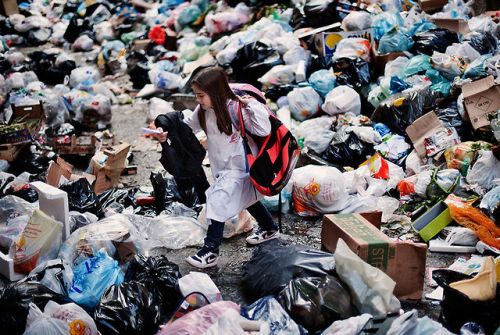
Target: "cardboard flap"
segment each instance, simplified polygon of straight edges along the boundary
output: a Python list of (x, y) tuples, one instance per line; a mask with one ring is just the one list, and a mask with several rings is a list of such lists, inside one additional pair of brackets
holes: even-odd
[(425, 138), (430, 136), (440, 130), (445, 130), (445, 128), (435, 113), (431, 111), (414, 121), (411, 125), (406, 128), (406, 132), (411, 140), (419, 157), (423, 159), (426, 155), (425, 141), (424, 143)]
[(495, 85), (493, 76), (489, 76), (483, 79), (479, 80), (473, 82), (462, 86), (462, 90), (464, 98), (472, 96), (479, 93), (487, 90)]

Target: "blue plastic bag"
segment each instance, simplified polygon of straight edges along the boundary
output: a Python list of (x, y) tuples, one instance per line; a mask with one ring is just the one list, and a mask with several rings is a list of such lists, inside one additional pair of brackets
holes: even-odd
[(419, 73), (420, 72), (424, 72), (432, 68), (430, 61), (430, 56), (424, 55), (418, 55), (413, 57), (407, 62), (405, 66), (398, 75), (400, 77), (404, 79), (411, 76)]
[(374, 38), (376, 40), (380, 40), (381, 37), (388, 32), (390, 28), (397, 26), (404, 27), (404, 22), (398, 11), (391, 11), (387, 12), (384, 12), (380, 14), (373, 17), (372, 20), (372, 26)]
[(422, 21), (416, 22), (409, 28), (408, 32), (408, 35), (413, 36), (417, 33), (428, 30), (437, 28), (438, 27), (434, 24), (430, 22), (425, 19), (420, 20)]
[(402, 31), (399, 30), (398, 27), (392, 27), (387, 33), (383, 35), (379, 42), (378, 51), (379, 54), (384, 54), (392, 52), (396, 52), (407, 51), (412, 47), (414, 43), (411, 37)]
[(73, 284), (68, 291), (69, 298), (78, 304), (91, 309), (95, 308), (105, 290), (111, 286), (120, 284), (124, 280), (124, 276), (120, 269), (116, 260), (108, 256), (104, 248), (96, 252), (96, 257), (90, 258), (83, 262), (73, 268)]
[(477, 58), (469, 64), (464, 72), (463, 77), (466, 78), (472, 78), (472, 79), (488, 75), (484, 65), (487, 59), (491, 58), (493, 56), (490, 54), (485, 54), (487, 55), (482, 55)]
[(309, 83), (314, 90), (324, 98), (335, 86), (336, 80), (335, 75), (329, 70), (323, 69), (312, 73), (309, 79)]

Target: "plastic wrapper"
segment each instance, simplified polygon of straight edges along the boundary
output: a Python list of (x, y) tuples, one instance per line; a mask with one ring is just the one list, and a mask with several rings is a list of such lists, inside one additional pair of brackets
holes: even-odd
[(495, 300), (485, 301), (480, 301), (472, 300), (464, 294), (449, 286), (451, 283), (471, 278), (471, 276), (462, 273), (449, 270), (438, 269), (432, 272), (433, 279), (444, 289), (443, 299), (441, 302), (441, 310), (440, 321), (451, 331), (458, 333), (463, 325), (468, 322), (475, 322), (484, 327), (486, 334), (492, 334), (500, 325), (500, 284), (497, 283), (496, 296)]
[(117, 285), (123, 282), (124, 276), (119, 267), (117, 262), (107, 255), (105, 249), (101, 249), (96, 253), (96, 257), (92, 257), (81, 263), (73, 268), (74, 277), (72, 286), (68, 289), (68, 296), (77, 303), (91, 310), (98, 304), (102, 294), (112, 285)]
[(25, 335), (54, 335), (77, 334), (81, 333), (86, 334), (97, 334), (97, 328), (93, 319), (88, 315), (86, 311), (76, 304), (72, 303), (60, 305), (53, 301), (49, 301), (45, 306), (43, 313), (38, 306), (32, 303), (27, 317)]
[(205, 296), (209, 303), (213, 303), (217, 301), (223, 301), (221, 294), (219, 290), (208, 274), (200, 272), (191, 272), (178, 280), (178, 287), (182, 295), (183, 296), (187, 296), (193, 293), (201, 293)]
[(339, 238), (335, 254), (336, 271), (342, 281), (349, 287), (354, 305), (359, 313), (368, 313), (377, 316), (399, 311), (400, 305), (399, 301), (393, 296), (393, 291), (395, 287), (396, 283), (381, 270), (374, 267), (365, 262), (350, 250), (343, 240)]
[(490, 54), (494, 55), (498, 49), (497, 39), (488, 31), (473, 31), (462, 37), (462, 43), (467, 42), (476, 50), (482, 55)]
[(181, 277), (178, 265), (170, 261), (164, 255), (146, 257), (142, 255), (137, 255), (130, 263), (125, 276), (125, 281), (135, 281), (144, 284), (155, 299), (158, 299), (162, 309), (162, 314), (167, 317), (178, 305), (182, 298), (177, 287), (178, 281)]
[(289, 103), (290, 112), (295, 119), (301, 121), (312, 117), (316, 115), (320, 112), (321, 108), (321, 98), (317, 92), (311, 87), (300, 87), (292, 90), (287, 96)]
[(470, 166), (472, 166), (477, 159), (478, 151), (482, 149), (486, 149), (487, 150), (491, 148), (491, 144), (482, 141), (478, 141), (474, 142), (469, 141), (467, 142), (463, 142), (446, 150), (444, 154), (446, 161), (448, 169), (456, 169), (460, 171), (463, 176), (466, 176)]
[(190, 217), (175, 217), (160, 215), (155, 218), (150, 219), (149, 225), (145, 229), (146, 233), (149, 237), (149, 241), (150, 247), (165, 247), (171, 249), (181, 249), (190, 246), (202, 245), (206, 234), (207, 224)]
[(335, 277), (328, 275), (322, 278), (315, 277), (299, 278), (292, 280), (285, 289), (280, 292), (279, 297), (280, 302), (295, 321), (311, 331), (323, 330), (334, 321), (345, 319), (354, 315), (354, 312), (351, 305), (351, 298), (347, 287)]
[(54, 260), (49, 260), (40, 264), (34, 269), (28, 275), (22, 282), (36, 282), (41, 284), (55, 292), (64, 296), (67, 296), (67, 291), (73, 282), (73, 273), (69, 264), (60, 259), (52, 259)]
[(385, 100), (376, 108), (371, 117), (372, 121), (377, 122), (383, 122), (393, 130), (400, 134), (404, 134), (407, 127), (426, 112), (434, 108), (436, 103), (436, 98), (440, 96), (440, 94), (430, 90), (426, 89), (419, 91), (413, 91), (405, 93), (398, 93), (393, 95)]
[(30, 303), (34, 303), (41, 310), (50, 300), (60, 304), (70, 303), (69, 299), (64, 296), (54, 292), (40, 283), (32, 282), (19, 282), (10, 284), (1, 292), (0, 299), (0, 319), (3, 331), (9, 334), (23, 334), (26, 324), (26, 322), (30, 307)]
[(295, 79), (295, 75), (294, 71), (296, 66), (290, 65), (276, 65), (262, 77), (258, 80), (267, 86), (274, 85), (279, 85), (288, 84), (292, 83)]
[(333, 71), (336, 75), (336, 81), (338, 85), (347, 85), (352, 87), (355, 89), (361, 89), (364, 85), (368, 85), (372, 81), (373, 73), (369, 63), (362, 59), (358, 57), (344, 57), (337, 59), (332, 63)]
[(293, 185), (293, 193), (292, 195), (294, 200), (295, 212), (301, 216), (316, 216), (325, 213), (330, 213), (338, 211), (344, 208), (347, 202), (347, 194), (345, 190), (344, 180), (341, 172), (334, 167), (309, 165), (295, 170), (291, 178)]
[(227, 311), (231, 309), (239, 313), (240, 311), (240, 306), (230, 301), (220, 301), (202, 307), (187, 314), (162, 328), (158, 334), (159, 335), (179, 335), (188, 333), (189, 334), (203, 334)]
[(342, 27), (344, 31), (355, 31), (367, 29), (371, 27), (372, 18), (370, 14), (366, 12), (362, 11), (353, 11), (343, 18), (342, 23)]
[(322, 108), (327, 114), (332, 115), (350, 112), (354, 113), (355, 115), (359, 115), (361, 111), (361, 100), (359, 94), (353, 89), (347, 86), (338, 86), (329, 92), (326, 96)]
[(469, 42), (463, 42), (459, 44), (457, 43), (451, 44), (453, 45), (448, 46), (445, 53), (450, 56), (460, 56), (464, 58), (469, 62), (470, 62), (476, 59), (480, 56), (479, 52), (473, 48)]
[(500, 163), (494, 155), (492, 151), (486, 150), (479, 150), (477, 159), (473, 166), (469, 168), (466, 179), (468, 184), (477, 184), (483, 189), (487, 191), (491, 190), (497, 183), (495, 180), (500, 178)]
[(17, 242), (21, 233), (24, 229), (30, 218), (34, 210), (38, 207), (18, 197), (12, 195), (8, 195), (0, 199), (0, 246), (8, 250), (13, 244)]
[(454, 43), (459, 43), (457, 33), (451, 31), (443, 28), (435, 28), (437, 29), (432, 29), (418, 33), (413, 36), (414, 44), (411, 50), (413, 53), (429, 55), (430, 56), (435, 52), (445, 53), (448, 46)]
[(266, 296), (256, 301), (252, 304), (241, 308), (241, 315), (252, 320), (258, 320), (264, 322), (261, 326), (261, 332), (266, 333), (263, 328), (267, 325), (272, 325), (272, 329), (269, 329), (269, 334), (277, 335), (296, 334), (302, 334), (306, 332), (298, 325), (294, 321), (275, 298), (271, 296)]
[(63, 259), (72, 266), (77, 265), (91, 257), (95, 257), (101, 248), (105, 248), (108, 254), (125, 263), (131, 260), (137, 252), (135, 245), (141, 241), (139, 233), (132, 223), (128, 216), (121, 214), (116, 214), (107, 218), (80, 228), (73, 232), (60, 249), (58, 257)]
[(457, 197), (449, 196), (445, 201), (449, 208), (451, 218), (459, 224), (476, 232), (477, 235), (481, 241), (500, 250), (500, 230), (491, 219), (480, 210), (474, 207), (469, 203), (464, 201)]
[(268, 242), (257, 247), (253, 253), (251, 260), (247, 262), (243, 265), (243, 276), (242, 276), (244, 292), (253, 299), (257, 299), (272, 294), (276, 294), (284, 288), (292, 279), (302, 277), (323, 277), (328, 274), (333, 274), (335, 263), (332, 254), (313, 249), (309, 249), (302, 246), (297, 246), (277, 239)]
[(308, 80), (312, 88), (324, 98), (329, 92), (335, 88), (336, 77), (330, 70), (322, 69), (312, 73)]
[(29, 221), (21, 234), (16, 246), (14, 257), (14, 271), (21, 273), (28, 273), (35, 268), (37, 264), (56, 257), (62, 238), (62, 231), (63, 227), (62, 223), (54, 220), (38, 209), (35, 209)]
[(457, 76), (462, 76), (468, 65), (468, 61), (462, 56), (451, 56), (447, 54), (436, 52), (434, 52), (429, 60), (432, 67), (440, 72), (443, 76), (449, 80), (453, 80)]
[(86, 178), (82, 178), (75, 181), (62, 185), (60, 189), (68, 193), (68, 198), (69, 210), (76, 211), (82, 213), (89, 212), (99, 217), (103, 217), (103, 212), (102, 207), (94, 191)]
[(94, 316), (99, 330), (104, 334), (151, 334), (155, 333), (162, 320), (162, 313), (158, 298), (145, 284), (135, 281), (124, 282), (117, 285), (113, 285), (105, 291), (95, 309)]
[(344, 38), (339, 41), (336, 45), (335, 51), (332, 57), (334, 61), (340, 58), (349, 57), (358, 57), (366, 61), (370, 61), (370, 43), (367, 39), (361, 38)]

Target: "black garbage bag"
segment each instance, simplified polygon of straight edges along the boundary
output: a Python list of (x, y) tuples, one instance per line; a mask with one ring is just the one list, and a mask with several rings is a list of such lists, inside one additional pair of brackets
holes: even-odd
[(406, 134), (406, 128), (410, 125), (417, 119), (435, 107), (437, 103), (436, 99), (441, 98), (441, 93), (427, 89), (418, 91), (414, 91), (403, 93), (398, 93), (391, 96), (386, 99), (376, 108), (371, 117), (373, 122), (381, 122), (387, 125), (392, 130), (400, 134)]
[(136, 255), (134, 259), (131, 261), (125, 276), (125, 281), (136, 281), (146, 285), (151, 293), (158, 298), (162, 307), (162, 312), (164, 316), (169, 316), (175, 309), (183, 298), (177, 287), (178, 280), (182, 277), (180, 273), (178, 265), (168, 260), (166, 256), (162, 255), (154, 257), (148, 257), (141, 255)]
[(1, 16), (0, 19), (0, 35), (4, 35), (17, 34), (17, 31), (15, 30), (8, 17)]
[(460, 137), (462, 141), (474, 140), (474, 134), (470, 123), (464, 122), (458, 110), (457, 100), (457, 96), (449, 96), (444, 99), (434, 110), (435, 113), (440, 120), (446, 128), (455, 128)]
[(464, 294), (450, 287), (449, 284), (454, 282), (472, 278), (471, 276), (450, 270), (442, 269), (444, 270), (437, 270), (433, 272), (433, 278), (444, 290), (443, 300), (441, 302), (441, 313), (439, 321), (452, 332), (459, 333), (461, 326), (467, 322), (476, 322), (484, 328), (487, 334), (492, 334), (500, 325), (500, 286), (497, 282), (496, 299), (488, 301), (480, 301), (472, 300)]
[(277, 101), (277, 99), (283, 96), (285, 96), (295, 88), (295, 86), (291, 85), (282, 85), (278, 86), (272, 86), (268, 88), (265, 92), (265, 97), (272, 100), (273, 101)]
[(11, 189), (9, 184), (13, 181), (14, 181), (15, 177), (14, 175), (5, 175), (1, 177), (0, 178), (0, 198), (5, 196), (9, 194)]
[(299, 29), (302, 28), (309, 27), (309, 25), (303, 13), (300, 8), (295, 7), (293, 10), (291, 19), (289, 23), (291, 27), (293, 27), (294, 31)]
[(430, 56), (436, 51), (441, 53), (445, 53), (447, 47), (454, 43), (459, 43), (459, 41), (457, 33), (443, 28), (436, 28), (417, 33), (413, 36), (414, 44), (411, 50), (412, 53), (429, 55)]
[(22, 149), (17, 159), (10, 164), (9, 172), (18, 175), (25, 171), (31, 174), (39, 175), (46, 172), (48, 170), (50, 163), (52, 159), (46, 156), (44, 156), (31, 152), (29, 146)]
[(328, 69), (332, 67), (333, 65), (333, 61), (332, 57), (327, 57), (315, 55), (311, 55), (311, 63), (309, 67), (307, 69), (307, 77), (308, 77), (313, 73), (319, 70), (324, 69)]
[(314, 277), (298, 278), (291, 281), (280, 293), (278, 297), (280, 303), (295, 321), (303, 326), (307, 329), (312, 332), (323, 330), (329, 326), (335, 321), (339, 320), (343, 320), (355, 315), (349, 292), (349, 288), (344, 285), (340, 280), (333, 276), (328, 275), (324, 277)]
[(375, 152), (372, 144), (361, 141), (357, 135), (351, 132), (343, 142), (334, 142), (321, 154), (321, 158), (335, 165), (356, 167), (360, 164), (367, 160), (367, 156), (372, 156)]
[(179, 190), (174, 178), (164, 178), (162, 174), (151, 172), (150, 178), (154, 191), (156, 213), (158, 214), (167, 208), (174, 202), (179, 202), (190, 208), (192, 208), (199, 212), (201, 211), (201, 205), (194, 188), (183, 190)]
[(336, 76), (336, 81), (337, 85), (347, 85), (357, 90), (361, 89), (365, 85), (369, 84), (372, 80), (373, 76), (373, 71), (369, 63), (362, 59), (358, 57), (342, 57), (332, 62), (333, 71)]
[(38, 201), (38, 193), (33, 189), (29, 187), (18, 190), (18, 191), (10, 193), (10, 194), (16, 196), (25, 200), (31, 203)]
[(19, 334), (23, 334), (26, 326), (26, 321), (29, 310), (29, 304), (33, 303), (43, 310), (47, 302), (51, 300), (59, 304), (64, 304), (72, 301), (60, 294), (54, 292), (40, 283), (32, 282), (20, 282), (11, 284), (4, 289), (1, 293), (0, 300), (0, 323), (2, 327), (2, 333), (12, 335)]
[(94, 313), (94, 318), (99, 331), (104, 335), (111, 334), (156, 334), (161, 321), (161, 308), (158, 300), (153, 293), (149, 291), (146, 285), (136, 281), (124, 282), (118, 285), (114, 285), (108, 288), (101, 298)]
[(0, 74), (4, 75), (4, 77), (11, 68), (11, 64), (4, 56), (0, 56)]
[(234, 59), (231, 63), (234, 75), (238, 81), (247, 82), (259, 88), (263, 85), (257, 80), (259, 78), (276, 65), (283, 64), (283, 61), (278, 52), (278, 51), (263, 42), (258, 41), (256, 42), (247, 44), (238, 50)]
[(68, 196), (69, 210), (73, 210), (82, 213), (89, 212), (95, 215), (100, 218), (104, 215), (102, 207), (97, 196), (86, 178), (80, 178), (79, 180), (73, 181), (61, 186), (60, 189), (67, 192)]
[(134, 194), (137, 193), (135, 189), (112, 188), (112, 189), (106, 191), (102, 193), (97, 197), (101, 205), (103, 210), (107, 209), (110, 206), (117, 203), (121, 205), (125, 208), (130, 206), (137, 207), (135, 200)]
[(308, 0), (303, 8), (306, 21), (313, 27), (322, 27), (340, 21), (337, 11), (337, 6), (338, 0)]
[(81, 35), (85, 32), (92, 32), (93, 30), (92, 24), (88, 18), (81, 18), (77, 15), (74, 15), (71, 19), (65, 32), (63, 36), (68, 42), (72, 43)]
[(134, 90), (135, 89), (140, 89), (144, 87), (146, 85), (151, 83), (150, 79), (148, 74), (149, 68), (146, 63), (137, 63), (131, 67), (129, 71), (130, 79), (132, 82)]
[(462, 38), (462, 42), (469, 42), (470, 45), (482, 55), (488, 54), (495, 55), (498, 47), (496, 38), (489, 32), (479, 31), (475, 31), (467, 34)]
[(53, 31), (49, 28), (39, 28), (41, 29), (31, 30), (29, 31), (27, 41), (29, 45), (34, 46), (38, 46), (46, 43), (49, 39)]
[(268, 295), (278, 294), (292, 279), (303, 277), (322, 277), (328, 274), (334, 275), (335, 263), (333, 255), (329, 253), (301, 246), (293, 245), (287, 242), (275, 239), (258, 246), (253, 253), (251, 259), (243, 265), (243, 272), (242, 281), (244, 292), (252, 301)]

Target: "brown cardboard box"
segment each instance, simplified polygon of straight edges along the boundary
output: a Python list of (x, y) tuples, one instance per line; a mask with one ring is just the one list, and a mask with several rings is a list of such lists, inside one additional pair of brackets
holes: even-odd
[(455, 32), (461, 35), (464, 35), (470, 32), (470, 31), (467, 20), (463, 19), (449, 18), (431, 18), (430, 21), (440, 28), (444, 28)]
[(426, 12), (433, 12), (441, 10), (445, 4), (446, 5), (448, 2), (448, 0), (419, 0), (418, 3), (421, 9)]
[(67, 181), (71, 180), (73, 166), (65, 161), (59, 156), (56, 161), (52, 161), (47, 174), (46, 183), (50, 185), (58, 188), (61, 184), (61, 177), (64, 177)]
[(489, 76), (485, 78), (462, 86), (462, 90), (464, 99), (464, 106), (467, 112), (473, 127), (476, 130), (482, 127), (489, 126), (490, 122), (488, 119), (488, 115), (500, 109), (500, 85), (495, 85), (493, 76)]
[(19, 155), (21, 151), (27, 144), (25, 143), (23, 144), (14, 145), (12, 144), (0, 144), (0, 159), (5, 160), (9, 162), (12, 162), (16, 160)]
[(322, 247), (330, 252), (334, 252), (339, 238), (343, 239), (350, 248), (355, 253), (368, 263), (382, 270), (397, 283), (394, 293), (400, 300), (415, 299), (421, 299), (423, 291), (427, 245), (420, 243), (396, 243), (390, 239), (360, 214), (338, 214), (334, 215), (324, 215), (321, 234)]
[(372, 55), (372, 63), (374, 66), (376, 71), (379, 75), (383, 75), (385, 71), (386, 64), (390, 61), (395, 59), (401, 56), (406, 56), (404, 52), (394, 52), (383, 54), (379, 54), (378, 51), (378, 43), (374, 42), (372, 45), (371, 51)]
[(16, 0), (2, 0), (0, 3), (1, 4), (0, 9), (0, 14), (7, 16), (20, 13), (19, 12), (18, 5)]
[(432, 111), (425, 114), (416, 120), (409, 126), (406, 128), (406, 132), (411, 140), (417, 153), (420, 158), (426, 158), (425, 138), (429, 137), (434, 134), (440, 130), (445, 130), (445, 128), (435, 113)]

